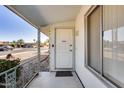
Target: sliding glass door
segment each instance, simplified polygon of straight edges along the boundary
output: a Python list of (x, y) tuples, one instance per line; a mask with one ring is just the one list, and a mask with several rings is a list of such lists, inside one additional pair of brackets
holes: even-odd
[(122, 86), (120, 87), (124, 87), (124, 6), (103, 6), (103, 29), (104, 33), (103, 40), (103, 75), (117, 85)]
[(116, 85), (120, 87), (124, 87), (124, 6), (120, 6), (116, 5), (112, 6), (110, 5), (106, 5), (104, 6), (95, 6), (95, 8), (93, 7), (90, 12), (86, 15), (87, 21), (87, 27), (86, 36), (87, 34), (86, 43), (86, 59), (88, 68), (94, 72), (97, 73), (101, 74), (99, 75), (107, 79), (112, 82)]
[(100, 60), (100, 6), (97, 6), (94, 10), (93, 12), (92, 10), (92, 14), (91, 12), (89, 16), (88, 14), (88, 65), (94, 69), (96, 71), (100, 73), (101, 68), (100, 63), (101, 65)]

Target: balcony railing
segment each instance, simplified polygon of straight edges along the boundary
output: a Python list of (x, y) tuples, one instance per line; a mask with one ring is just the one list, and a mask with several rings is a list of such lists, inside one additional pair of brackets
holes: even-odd
[(22, 61), (21, 62), (19, 65), (8, 70), (1, 73), (0, 74), (0, 78), (1, 76), (3, 80), (1, 80), (0, 85), (0, 87), (5, 88), (17, 88), (15, 87), (20, 88), (22, 88), (27, 86), (30, 82), (38, 73), (41, 69), (42, 65), (41, 67), (42, 64), (41, 63), (49, 58), (48, 57), (48, 56), (44, 59), (43, 60), (41, 56), (41, 60), (42, 61), (38, 62), (38, 56), (36, 56), (31, 58), (30, 58), (26, 60)]

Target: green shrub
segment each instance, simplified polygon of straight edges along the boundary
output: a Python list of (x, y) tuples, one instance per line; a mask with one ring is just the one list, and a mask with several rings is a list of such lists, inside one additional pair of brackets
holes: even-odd
[[(1, 73), (14, 67), (20, 64), (20, 60), (14, 60), (10, 61), (12, 60), (0, 59), (0, 73)], [(20, 70), (21, 69), (17, 68), (16, 72), (17, 80), (19, 78), (20, 74)], [(1, 83), (5, 83), (5, 77), (4, 79), (5, 75), (2, 76), (0, 76), (0, 81)], [(8, 73), (12, 73), (10, 72), (12, 71), (8, 72)], [(1, 87), (1, 86), (0, 85), (0, 87)]]
[(17, 60), (11, 60), (13, 61), (10, 60), (0, 59), (0, 73), (10, 69), (11, 68), (15, 67), (15, 66), (19, 65), (19, 61)]

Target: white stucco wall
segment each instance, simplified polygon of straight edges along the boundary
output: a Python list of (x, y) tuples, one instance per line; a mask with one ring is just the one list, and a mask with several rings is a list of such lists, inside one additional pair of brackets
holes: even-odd
[(55, 44), (55, 28), (62, 27), (70, 27), (74, 28), (75, 26), (75, 31), (78, 31), (78, 35), (76, 35), (75, 40), (75, 69), (79, 77), (83, 83), (85, 87), (90, 88), (102, 88), (106, 87), (104, 83), (100, 80), (92, 73), (85, 67), (85, 62), (84, 49), (85, 51), (84, 46), (84, 30), (85, 32), (84, 27), (84, 16), (85, 14), (91, 6), (87, 6), (89, 5), (85, 6), (82, 6), (81, 10), (80, 11), (77, 15), (75, 22), (73, 21), (63, 22), (49, 25), (50, 29), (50, 69), (51, 71), (55, 71), (55, 52), (54, 48), (56, 47), (52, 47), (52, 44), (56, 45)]
[(52, 44), (55, 45), (55, 29), (58, 28), (69, 28), (67, 27), (72, 28), (74, 28), (75, 24), (74, 21), (69, 21), (65, 22), (62, 22), (54, 24), (49, 25), (50, 29), (50, 69), (51, 71), (55, 71), (55, 47), (52, 47)]
[(84, 49), (85, 51), (84, 46), (84, 30), (85, 32), (84, 27), (84, 16), (85, 14), (91, 6), (87, 6), (89, 5), (86, 6), (82, 6), (82, 7), (76, 19), (75, 24), (75, 31), (79, 31), (77, 36), (75, 37), (76, 47), (75, 45), (76, 49), (76, 52), (75, 50), (76, 54), (76, 64), (75, 62), (76, 68), (75, 66), (76, 70), (76, 71), (78, 75), (83, 83), (85, 87), (91, 88), (96, 87), (96, 88), (99, 87), (101, 88), (106, 87), (102, 81), (101, 81), (93, 74), (84, 66), (85, 62), (85, 56), (84, 56), (85, 54)]

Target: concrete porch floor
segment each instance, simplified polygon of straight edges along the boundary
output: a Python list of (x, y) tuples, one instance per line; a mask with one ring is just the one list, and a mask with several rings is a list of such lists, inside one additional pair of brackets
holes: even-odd
[(55, 77), (56, 72), (40, 72), (38, 76), (35, 78), (34, 79), (29, 85), (27, 88), (83, 88), (78, 78), (74, 72), (73, 73), (73, 77)]

